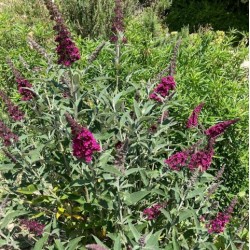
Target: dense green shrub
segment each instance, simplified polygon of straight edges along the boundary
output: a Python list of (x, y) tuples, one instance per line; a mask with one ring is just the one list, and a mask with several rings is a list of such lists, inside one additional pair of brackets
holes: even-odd
[[(242, 177), (247, 171), (247, 92), (247, 71), (239, 67), (249, 51), (245, 45), (246, 38), (236, 47), (231, 46), (234, 38), (232, 34), (201, 29), (198, 33), (190, 35), (185, 29), (180, 33), (169, 34), (158, 25), (153, 29), (148, 29), (143, 14), (129, 21), (125, 35), (129, 43), (119, 45), (119, 62), (114, 63), (117, 56), (117, 46), (107, 42), (96, 60), (89, 65), (88, 58), (101, 41), (76, 37), (76, 42), (81, 51), (82, 58), (69, 69), (53, 64), (49, 65), (39, 54), (26, 45), (28, 32), (33, 31), (33, 38), (46, 47), (50, 54), (54, 54), (54, 48), (51, 24), (44, 28), (39, 21), (27, 32), (25, 22), (16, 21), (16, 26), (11, 26), (8, 33), (0, 29), (2, 51), (11, 57), (15, 65), (33, 84), (37, 97), (28, 103), (20, 101), (20, 95), (16, 94), (16, 84), (4, 57), (1, 74), (3, 86), (10, 90), (8, 94), (25, 112), (25, 122), (10, 123), (3, 104), (1, 117), (12, 130), (20, 136), (19, 141), (8, 149), (17, 160), (14, 164), (8, 157), (1, 158), (1, 183), (2, 211), (0, 215), (1, 245), (19, 249), (36, 245), (34, 249), (76, 249), (90, 243), (106, 244), (112, 249), (124, 249), (129, 245), (136, 249), (179, 249), (223, 249), (243, 246), (247, 250), (247, 213), (246, 176)], [(206, 102), (200, 117), (200, 123), (206, 128), (220, 121), (238, 117), (242, 119), (217, 140), (212, 167), (205, 173), (192, 172), (185, 168), (179, 172), (172, 171), (164, 165), (164, 160), (174, 153), (188, 148), (200, 139), (206, 145), (206, 138), (196, 129), (186, 130), (186, 121), (191, 112), (201, 101)], [(67, 111), (81, 124), (88, 127), (102, 146), (102, 152), (96, 153), (91, 164), (78, 160), (72, 155), (71, 129), (65, 118)], [(176, 42), (181, 36), (182, 40), (178, 55), (176, 79), (177, 85), (175, 96), (163, 104), (158, 104), (147, 98), (158, 83), (156, 75), (168, 66)], [(239, 203), (230, 224), (224, 233), (216, 236), (207, 234), (206, 223), (215, 216), (218, 211), (223, 211), (237, 193)], [(22, 218), (32, 219), (47, 225), (43, 237), (28, 233), (22, 225)], [(160, 202), (164, 207), (160, 212), (157, 220), (147, 221), (142, 211)], [(225, 168), (222, 183), (210, 199), (205, 199), (208, 189), (215, 183), (218, 171), (224, 164)], [(44, 67), (39, 73), (28, 71), (20, 61), (20, 54), (26, 59), (31, 68), (37, 65)], [(166, 110), (170, 113), (166, 120), (157, 122)], [(65, 90), (71, 90), (71, 98), (61, 97)], [(68, 75), (70, 85), (69, 89), (61, 77)], [(198, 221), (201, 214), (207, 214), (207, 222)], [(9, 23), (10, 15), (5, 12), (2, 20)], [(213, 208), (212, 201), (218, 200), (219, 204)], [(8, 54), (10, 44), (16, 46)], [(198, 151), (203, 144), (196, 147)], [(72, 90), (72, 86), (80, 87)], [(158, 123), (155, 131), (154, 124)]]
[[(112, 21), (114, 14), (114, 0), (87, 0), (83, 1), (79, 0), (64, 0), (59, 2), (63, 11), (70, 21), (75, 30), (79, 34), (83, 37), (100, 38), (107, 38), (111, 35), (111, 31)], [(137, 7), (137, 0), (123, 0), (124, 16), (131, 16), (134, 12)]]

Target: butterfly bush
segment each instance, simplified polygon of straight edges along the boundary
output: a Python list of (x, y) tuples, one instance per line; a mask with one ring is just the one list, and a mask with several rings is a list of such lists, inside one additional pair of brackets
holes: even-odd
[(57, 7), (51, 0), (46, 0), (43, 2), (45, 2), (47, 9), (48, 9), (51, 16), (51, 19), (55, 21), (57, 23), (54, 27), (54, 29), (57, 33), (55, 40), (58, 44), (56, 50), (59, 58), (58, 59), (58, 63), (67, 67), (71, 66), (74, 62), (80, 59), (80, 53), (74, 42), (72, 41), (70, 32), (66, 26), (62, 16)]
[[(112, 26), (111, 30), (113, 33), (110, 39), (110, 42), (116, 42), (118, 41), (118, 37), (119, 33), (123, 33), (124, 31), (123, 14), (122, 5), (122, 1), (120, 0), (115, 0), (115, 7), (114, 11), (115, 15), (113, 19)], [(124, 43), (128, 42), (127, 41), (126, 37), (123, 36), (122, 41)]]
[(164, 208), (166, 205), (167, 204), (162, 204), (158, 203), (154, 205), (149, 208), (144, 209), (143, 211), (143, 215), (145, 215), (147, 220), (153, 220), (157, 218), (161, 213), (160, 209)]
[(101, 147), (100, 146), (96, 140), (93, 135), (88, 129), (84, 128), (82, 128), (80, 133), (75, 137), (73, 139), (73, 154), (76, 158), (80, 159), (84, 159), (87, 163), (90, 162), (91, 162), (93, 153), (96, 151), (98, 152), (101, 151)]
[(82, 159), (86, 161), (88, 163), (92, 161), (92, 156), (95, 151), (99, 152), (101, 149), (100, 145), (98, 143), (91, 132), (86, 128), (82, 127), (68, 114), (66, 114), (66, 118), (68, 122), (71, 127), (73, 139), (72, 142), (73, 151), (73, 155), (78, 159)]
[(3, 144), (6, 146), (8, 146), (12, 145), (12, 142), (17, 142), (18, 140), (18, 136), (11, 131), (0, 119), (0, 136), (3, 140)]
[(167, 76), (162, 78), (161, 81), (149, 96), (149, 98), (156, 101), (161, 103), (167, 96), (169, 96), (171, 90), (174, 90), (176, 87), (176, 83), (174, 79), (175, 78), (171, 76)]
[(229, 222), (235, 206), (237, 202), (237, 198), (234, 198), (230, 204), (230, 205), (226, 211), (224, 212), (219, 212), (214, 219), (209, 222), (206, 226), (208, 229), (208, 233), (210, 234), (214, 233), (218, 234), (223, 232), (224, 231), (226, 226)]
[(174, 154), (164, 161), (170, 168), (170, 169), (178, 171), (182, 168), (180, 167), (184, 167), (186, 166), (189, 155), (188, 152), (178, 152)]
[(0, 97), (4, 102), (7, 107), (8, 112), (11, 118), (15, 121), (19, 121), (23, 119), (24, 117), (24, 113), (20, 110), (18, 106), (13, 103), (4, 92), (5, 91), (0, 90)]
[[(215, 151), (216, 140), (228, 127), (236, 123), (238, 119), (223, 122), (206, 129), (197, 121), (205, 103), (198, 104), (183, 125), (177, 122), (179, 113), (174, 107), (178, 100), (171, 101), (177, 88), (175, 79), (177, 54), (181, 39), (177, 41), (170, 64), (157, 77), (157, 85), (149, 95), (142, 80), (131, 85), (123, 80), (120, 74), (123, 63), (114, 65), (116, 72), (116, 78), (109, 77), (107, 81), (87, 78), (95, 75), (95, 67), (91, 68), (91, 63), (95, 60), (106, 43), (102, 42), (89, 57), (86, 68), (75, 70), (68, 67), (80, 58), (79, 50), (73, 41), (60, 12), (52, 1), (45, 0), (51, 19), (56, 22), (54, 29), (57, 33), (56, 39), (57, 44), (58, 64), (65, 66), (58, 72), (49, 73), (41, 88), (34, 85), (35, 92), (40, 94), (33, 102), (34, 106), (28, 105), (24, 123), (16, 123), (12, 131), (0, 120), (0, 137), (3, 142), (4, 166), (7, 170), (6, 176), (13, 175), (13, 182), (8, 182), (12, 200), (17, 197), (23, 200), (18, 206), (22, 207), (22, 211), (28, 211), (36, 218), (41, 218), (44, 224), (32, 219), (21, 220), (20, 225), (26, 228), (36, 238), (42, 237), (45, 225), (53, 221), (51, 231), (47, 242), (38, 240), (36, 244), (44, 243), (43, 248), (53, 247), (51, 242), (61, 243), (66, 249), (68, 244), (75, 237), (80, 246), (89, 249), (171, 249), (176, 245), (180, 249), (205, 249), (204, 243), (208, 242), (214, 245), (214, 234), (222, 233), (229, 224), (236, 202), (235, 198), (226, 210), (220, 203), (211, 202), (211, 196), (220, 186), (224, 167), (215, 173), (215, 177), (211, 176), (211, 167)], [(113, 34), (111, 41), (116, 42), (116, 57), (121, 52), (120, 61), (124, 59), (123, 49), (117, 50), (120, 33), (124, 32), (122, 9), (122, 1), (116, 0), (115, 16), (112, 28)], [(11, 118), (19, 121), (25, 117), (20, 109), (12, 103), (4, 91), (0, 91), (0, 96)], [(20, 85), (32, 87), (10, 61), (13, 73)], [(34, 98), (33, 93), (28, 90), (21, 93), (24, 99)], [(44, 51), (32, 41), (30, 41), (40, 54), (45, 55)], [(88, 67), (94, 72), (86, 74)], [(50, 70), (58, 70), (57, 65)], [(20, 137), (13, 133), (17, 130)], [(184, 241), (187, 234), (191, 237)], [(196, 126), (197, 130), (188, 129)]]
[(205, 134), (210, 138), (215, 138), (222, 134), (227, 128), (233, 124), (234, 124), (240, 120), (238, 119), (233, 119), (235, 120), (222, 121), (224, 122), (217, 123), (217, 124), (212, 126), (206, 130), (205, 129)]
[(35, 93), (31, 90), (29, 90), (33, 88), (33, 87), (31, 83), (26, 79), (24, 78), (20, 72), (14, 65), (12, 61), (8, 58), (7, 57), (7, 62), (9, 65), (15, 77), (15, 80), (18, 84), (17, 88), (19, 93), (22, 95), (22, 99), (23, 101), (27, 101), (31, 100), (35, 97)]
[(43, 234), (45, 225), (34, 220), (23, 219), (22, 221), (21, 219), (21, 225), (24, 225), (30, 232), (34, 233), (38, 236), (42, 235)]
[(193, 111), (187, 122), (187, 128), (196, 127), (198, 124), (198, 117), (200, 112), (204, 105), (204, 103), (202, 103), (198, 105)]
[(190, 160), (188, 167), (191, 170), (198, 169), (196, 168), (201, 168), (201, 171), (206, 171), (210, 166), (212, 162), (212, 159), (214, 152), (212, 148), (210, 151), (199, 151), (191, 155)]
[[(190, 170), (194, 170), (199, 168), (201, 171), (205, 171), (209, 168), (212, 163), (212, 159), (214, 154), (214, 147), (216, 140), (216, 138), (224, 132), (226, 128), (235, 123), (240, 119), (231, 120), (219, 123), (211, 127), (204, 131), (204, 133), (208, 138), (207, 142), (207, 146), (200, 150), (196, 149), (195, 145), (189, 149), (185, 151), (176, 153), (164, 161), (169, 167), (169, 168), (173, 170), (180, 171), (180, 167), (184, 167), (187, 166)], [(201, 110), (205, 103), (200, 103), (194, 110), (191, 115), (188, 119), (187, 124), (187, 128), (193, 127), (198, 125), (198, 116)], [(194, 148), (196, 152), (193, 151)]]

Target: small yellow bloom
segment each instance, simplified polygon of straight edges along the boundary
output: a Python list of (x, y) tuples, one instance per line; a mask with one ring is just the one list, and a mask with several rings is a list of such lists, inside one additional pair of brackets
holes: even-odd
[(170, 33), (172, 36), (173, 34), (173, 36), (178, 34), (178, 32), (176, 31), (174, 31)]

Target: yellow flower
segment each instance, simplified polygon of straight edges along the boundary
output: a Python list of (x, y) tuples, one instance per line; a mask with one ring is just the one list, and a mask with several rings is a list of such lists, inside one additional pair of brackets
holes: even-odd
[(172, 36), (173, 34), (173, 36), (178, 34), (178, 32), (176, 31), (174, 31), (170, 33)]

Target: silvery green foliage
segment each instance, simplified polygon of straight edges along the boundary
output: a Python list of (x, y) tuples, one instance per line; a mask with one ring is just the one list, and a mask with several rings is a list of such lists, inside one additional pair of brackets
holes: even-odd
[[(216, 215), (218, 208), (211, 209), (212, 200), (205, 197), (215, 178), (208, 172), (191, 172), (186, 168), (178, 172), (171, 170), (162, 162), (174, 152), (188, 147), (198, 141), (202, 144), (206, 144), (206, 138), (198, 133), (192, 135), (183, 129), (172, 114), (172, 110), (181, 107), (174, 97), (165, 99), (164, 103), (159, 104), (148, 98), (157, 82), (133, 81), (127, 76), (126, 84), (122, 85), (118, 75), (87, 79), (87, 70), (59, 69), (54, 65), (47, 79), (36, 79), (34, 86), (36, 98), (25, 104), (27, 108), (26, 121), (9, 124), (19, 134), (19, 142), (8, 148), (18, 162), (14, 163), (7, 159), (1, 162), (2, 175), (11, 201), (10, 208), (5, 219), (1, 218), (1, 232), (9, 238), (4, 239), (3, 246), (11, 239), (17, 246), (28, 234), (20, 225), (20, 218), (34, 218), (47, 225), (42, 237), (29, 239), (27, 244), (33, 245), (35, 249), (53, 249), (53, 244), (59, 249), (77, 249), (77, 246), (83, 246), (95, 243), (106, 249), (216, 249), (213, 235), (209, 235), (204, 223), (199, 218), (204, 214), (208, 220)], [(102, 151), (95, 154), (91, 164), (78, 160), (72, 155), (72, 144), (71, 131), (64, 114), (68, 113), (83, 126), (89, 129), (101, 145)], [(157, 219), (148, 221), (142, 211), (157, 203), (164, 203)], [(235, 246), (227, 231), (222, 237), (224, 246)], [(16, 228), (7, 227), (13, 220)], [(65, 89), (69, 93), (68, 97), (63, 96)], [(167, 110), (168, 116), (163, 119)], [(110, 50), (115, 48), (110, 45)], [(62, 81), (63, 76), (66, 80)]]

